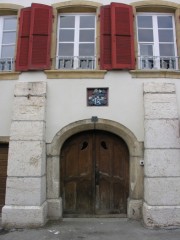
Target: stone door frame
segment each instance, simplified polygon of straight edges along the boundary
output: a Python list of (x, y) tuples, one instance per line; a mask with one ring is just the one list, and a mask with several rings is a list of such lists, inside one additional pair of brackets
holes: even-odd
[(98, 130), (102, 130), (113, 133), (122, 138), (126, 143), (129, 149), (130, 160), (130, 179), (129, 192), (128, 207), (127, 211), (128, 215), (128, 218), (138, 219), (142, 217), (141, 211), (142, 207), (143, 191), (143, 184), (144, 178), (143, 173), (144, 171), (143, 166), (140, 165), (140, 161), (144, 158), (143, 142), (139, 142), (135, 136), (131, 131), (121, 124), (117, 122), (109, 120), (104, 119), (100, 119), (96, 122), (92, 122), (91, 119), (85, 119), (70, 124), (60, 130), (54, 137), (51, 143), (47, 145), (47, 192), (48, 214), (48, 218), (53, 220), (57, 219), (62, 218), (62, 200), (60, 194), (60, 155), (62, 146), (67, 139), (73, 135), (79, 132), (96, 129)]

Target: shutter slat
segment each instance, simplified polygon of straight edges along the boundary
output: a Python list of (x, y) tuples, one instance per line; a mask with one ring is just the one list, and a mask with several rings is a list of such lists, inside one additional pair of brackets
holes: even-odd
[(112, 37), (111, 41), (112, 45), (112, 68), (115, 69), (134, 69), (135, 67), (135, 57), (134, 48), (133, 27), (133, 16), (132, 7), (129, 5), (117, 3), (111, 3), (111, 23)]
[(51, 62), (50, 61), (50, 45), (52, 26), (52, 7), (50, 6), (45, 5), (41, 4), (32, 4), (31, 26), (30, 35), (29, 57), (29, 69), (34, 70), (39, 70), (50, 69)]
[(15, 67), (16, 71), (27, 71), (28, 69), (28, 64), (29, 46), (30, 28), (31, 9), (30, 6), (29, 8), (25, 8), (21, 10), (20, 14), (19, 29), (18, 39), (17, 48), (16, 62)]

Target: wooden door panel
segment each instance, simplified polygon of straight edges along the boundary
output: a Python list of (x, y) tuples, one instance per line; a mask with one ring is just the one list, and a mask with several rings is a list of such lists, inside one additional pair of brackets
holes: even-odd
[(64, 210), (64, 214), (71, 214), (92, 213), (93, 209), (93, 196), (94, 198), (93, 191), (92, 182), (94, 178), (92, 171), (93, 167), (92, 158), (92, 136), (88, 132), (83, 134), (78, 134), (69, 139), (64, 145), (62, 149), (61, 160), (61, 194), (63, 198)]
[(65, 178), (68, 177), (74, 177), (78, 175), (78, 170), (77, 157), (76, 157), (78, 153), (76, 144), (72, 144), (72, 146), (71, 144), (68, 151), (65, 151), (65, 164), (64, 162), (65, 168), (65, 173), (64, 171)]
[(129, 175), (128, 168), (129, 162), (129, 154), (128, 149), (124, 141), (115, 135), (102, 132), (97, 135), (96, 141), (96, 165), (99, 171), (99, 189), (98, 187), (99, 193), (98, 192), (99, 200), (99, 209), (95, 209), (98, 214), (119, 213), (123, 213), (127, 211), (127, 206)]
[(83, 214), (88, 214), (93, 213), (93, 193), (92, 182), (87, 180), (85, 182), (85, 180), (83, 181), (79, 181), (77, 185), (77, 199), (76, 197), (77, 205), (77, 212)]
[(99, 189), (99, 209), (96, 209), (96, 213), (99, 214), (103, 214), (107, 212), (111, 207), (111, 186), (110, 182), (105, 180), (106, 179), (102, 179), (100, 180)]
[(71, 210), (72, 212), (76, 210), (76, 184), (75, 182), (71, 182), (69, 183), (64, 183), (64, 208), (67, 209)]
[(114, 213), (126, 213), (127, 203), (127, 197), (125, 193), (124, 195), (124, 182), (122, 181), (117, 183), (117, 182), (113, 184), (113, 202), (114, 204), (113, 209)]

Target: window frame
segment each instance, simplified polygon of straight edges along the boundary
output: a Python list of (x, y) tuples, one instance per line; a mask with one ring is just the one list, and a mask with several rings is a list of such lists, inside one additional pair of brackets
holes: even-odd
[[(56, 29), (57, 33), (56, 54), (56, 61), (55, 66), (57, 70), (86, 70), (93, 70), (97, 69), (97, 41), (97, 16), (96, 12), (76, 12), (72, 13), (58, 13), (57, 19), (58, 17), (57, 30)], [(58, 62), (61, 57), (60, 55), (59, 57), (59, 46), (60, 42), (59, 38), (60, 34), (60, 30), (65, 29), (65, 28), (60, 28), (60, 20), (61, 16), (74, 16), (75, 18), (75, 24), (74, 28), (66, 28), (68, 29), (74, 29), (74, 41), (67, 42), (63, 41), (63, 43), (73, 43), (73, 52), (72, 61), (75, 61), (77, 57), (77, 62), (74, 63), (72, 68), (65, 68), (67, 67), (62, 68), (58, 67), (59, 63)], [(79, 35), (81, 29), (79, 23), (80, 25), (80, 17), (83, 16), (94, 16), (95, 21), (94, 22), (94, 28), (81, 28), (84, 29), (93, 29), (94, 31), (94, 41), (92, 42), (80, 42)], [(87, 43), (85, 44), (91, 43), (89, 44), (93, 43), (94, 45), (94, 56), (80, 56), (78, 52), (79, 52), (79, 44), (81, 43)], [(79, 66), (80, 64), (79, 59), (81, 58), (83, 62), (85, 60), (86, 62), (88, 57), (88, 61), (92, 61), (92, 67), (90, 68), (80, 68)], [(62, 56), (63, 59), (63, 57), (65, 58), (66, 56)], [(67, 57), (71, 57), (72, 56), (68, 56)]]
[[(165, 57), (163, 61), (174, 61), (173, 70), (177, 70), (178, 68), (178, 57), (177, 52), (178, 52), (177, 48), (176, 31), (175, 18), (175, 14), (173, 13), (167, 13), (149, 12), (137, 12), (136, 15), (136, 25), (137, 39), (138, 65), (138, 69), (142, 70), (146, 69), (150, 70), (152, 69), (156, 69), (160, 70), (164, 69), (162, 65), (163, 57)], [(159, 45), (162, 43), (159, 41), (158, 30), (162, 28), (159, 28), (158, 29), (158, 24), (157, 22), (158, 16), (171, 16), (172, 18), (172, 26), (174, 42), (163, 42), (163, 44), (166, 43), (173, 43), (174, 49), (174, 56), (169, 56), (168, 60), (168, 56), (162, 56), (160, 54), (160, 49)], [(140, 42), (139, 39), (139, 29), (152, 29), (150, 28), (139, 28), (138, 25), (138, 16), (150, 16), (152, 17), (152, 21), (153, 39), (154, 37), (153, 42)], [(147, 57), (145, 61), (149, 61), (144, 65), (149, 65), (149, 67), (145, 67), (145, 68), (142, 67), (143, 63), (141, 61), (141, 56), (144, 56), (140, 54), (140, 45), (152, 45), (153, 56), (148, 60), (148, 58)], [(159, 58), (159, 61), (156, 61), (156, 57)], [(169, 28), (163, 28), (164, 29), (171, 29)], [(169, 70), (171, 68), (167, 68), (166, 71), (167, 69)], [(162, 61), (161, 58), (161, 57), (162, 57)]]
[[(16, 49), (17, 39), (17, 25), (18, 19), (17, 15), (2, 15), (4, 16), (0, 16), (0, 68), (0, 72), (9, 71), (7, 72), (12, 72), (14, 69), (14, 64), (16, 53), (15, 54)], [(1, 57), (2, 56), (2, 52), (3, 46), (13, 46), (14, 48), (14, 52), (12, 57), (6, 56), (8, 57)], [(3, 37), (5, 32), (14, 32), (15, 34), (15, 41), (10, 43), (3, 43)], [(15, 20), (16, 21), (16, 25), (15, 29), (7, 30), (4, 29), (4, 25), (5, 19), (10, 19), (10, 18)]]

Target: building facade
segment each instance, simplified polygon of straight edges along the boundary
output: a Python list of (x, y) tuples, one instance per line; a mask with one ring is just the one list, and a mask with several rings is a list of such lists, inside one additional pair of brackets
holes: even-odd
[(70, 1), (52, 0), (36, 1), (4, 0), (0, 5), (0, 175), (0, 204), (2, 215), (2, 223), (4, 227), (38, 227), (44, 225), (48, 219), (54, 220), (70, 216), (78, 217), (87, 216), (126, 216), (132, 219), (142, 219), (146, 227), (167, 227), (180, 225), (180, 138), (179, 124), (180, 102), (180, 60), (180, 0), (158, 1), (113, 1), (105, 0), (88, 1), (74, 0)]

